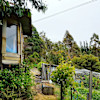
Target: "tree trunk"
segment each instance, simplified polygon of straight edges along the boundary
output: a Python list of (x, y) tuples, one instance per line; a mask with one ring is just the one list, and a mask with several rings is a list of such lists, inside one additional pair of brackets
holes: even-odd
[(89, 82), (89, 100), (92, 100), (92, 71), (90, 71)]

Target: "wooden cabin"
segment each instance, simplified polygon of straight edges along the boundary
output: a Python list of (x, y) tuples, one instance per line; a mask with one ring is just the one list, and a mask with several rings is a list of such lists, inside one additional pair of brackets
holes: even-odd
[(0, 19), (0, 65), (5, 65), (18, 64), (22, 63), (23, 59), (22, 53), (23, 49), (23, 45), (24, 37), (23, 39), (24, 35), (26, 35), (31, 36), (32, 34), (31, 21), (31, 17), (26, 16), (28, 15), (24, 15), (21, 17), (16, 16), (18, 15), (13, 14), (9, 17), (2, 17), (2, 19)]

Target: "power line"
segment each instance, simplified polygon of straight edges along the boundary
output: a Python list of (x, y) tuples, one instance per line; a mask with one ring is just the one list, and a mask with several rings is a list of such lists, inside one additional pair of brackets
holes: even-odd
[(91, 3), (98, 1), (99, 0), (92, 0), (87, 2), (86, 2), (76, 6), (70, 8), (56, 13), (43, 18), (33, 21), (33, 23), (34, 23), (47, 19), (61, 14), (72, 10), (75, 9), (80, 8), (78, 7), (84, 6)]

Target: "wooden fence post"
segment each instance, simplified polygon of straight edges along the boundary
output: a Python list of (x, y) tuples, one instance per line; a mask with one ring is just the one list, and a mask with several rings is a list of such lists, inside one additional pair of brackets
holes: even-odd
[(90, 72), (89, 76), (90, 74), (89, 79), (89, 100), (92, 100), (92, 71), (90, 71)]
[(62, 79), (60, 83), (61, 85), (61, 100), (64, 100), (64, 94), (63, 87), (63, 83)]
[(71, 88), (71, 100), (72, 100), (72, 86)]
[(2, 59), (2, 27), (3, 23), (2, 14), (0, 11), (0, 66), (1, 70), (3, 70)]

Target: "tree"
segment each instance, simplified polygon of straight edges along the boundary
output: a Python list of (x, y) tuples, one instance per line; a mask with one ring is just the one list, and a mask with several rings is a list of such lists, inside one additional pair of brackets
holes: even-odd
[(72, 57), (77, 56), (81, 55), (80, 54), (80, 49), (75, 41), (74, 40), (72, 47)]
[(72, 60), (72, 61), (76, 68), (82, 68), (80, 69), (84, 68), (89, 70), (94, 71), (100, 72), (100, 64), (99, 66), (100, 63), (99, 58), (94, 56), (95, 55), (89, 54), (91, 55), (86, 54), (84, 55), (80, 55), (80, 57), (74, 57)]
[(63, 41), (63, 42), (65, 45), (66, 47), (67, 45), (67, 48), (71, 49), (72, 45), (74, 40), (70, 33), (67, 31), (66, 31)]
[[(29, 9), (26, 10), (27, 6), (27, 2), (29, 1), (25, 0), (12, 0), (11, 2), (4, 0), (0, 0), (0, 15), (3, 16), (9, 16), (13, 13), (19, 16), (19, 17), (23, 16), (23, 15), (26, 11), (29, 16), (31, 15), (29, 14), (31, 14)], [(33, 8), (34, 5), (35, 9), (37, 9), (39, 12), (40, 10), (45, 11), (46, 7), (46, 5), (41, 1), (43, 0), (29, 0), (31, 3)]]
[(72, 58), (74, 57), (72, 56), (79, 56), (80, 52), (80, 49), (74, 40), (74, 39), (68, 31), (66, 31), (63, 41), (63, 42), (66, 48), (67, 46), (68, 50), (68, 56)]
[(62, 63), (58, 66), (57, 66), (56, 70), (52, 72), (51, 78), (52, 76), (51, 80), (56, 83), (60, 85), (61, 85), (61, 100), (63, 100), (64, 99), (65, 91), (66, 88), (70, 86), (68, 85), (72, 85), (74, 80), (73, 79), (74, 73), (75, 75), (75, 69), (73, 65), (72, 67), (70, 63)]
[(48, 51), (52, 50), (53, 44), (51, 40), (47, 38), (45, 34), (47, 34), (45, 32), (41, 32), (40, 35), (40, 36), (44, 41), (47, 48), (46, 47), (46, 52), (50, 52)]
[[(40, 57), (44, 57), (46, 53), (46, 52), (43, 51), (46, 49), (45, 43), (41, 37), (40, 37), (38, 32), (34, 26), (32, 28), (33, 33), (31, 37), (27, 37), (25, 40), (24, 45), (24, 50), (25, 58), (29, 58), (29, 57), (37, 63), (38, 62), (41, 60), (38, 60), (42, 58)], [(34, 58), (32, 57), (36, 57), (37, 61), (35, 61), (35, 58), (33, 59)]]
[(86, 42), (84, 40), (83, 45), (81, 41), (80, 46), (81, 54), (91, 54), (92, 53), (90, 47), (90, 45)]
[(92, 71), (95, 71), (100, 72), (100, 63), (99, 58), (94, 56), (95, 55), (89, 54), (91, 55), (86, 54), (84, 55), (79, 56), (81, 57), (74, 57), (72, 60), (72, 61), (75, 66), (75, 67), (80, 68), (84, 68), (90, 70), (90, 76), (89, 89), (89, 100), (91, 100), (92, 94)]
[(90, 47), (92, 48), (90, 48), (92, 52), (92, 54), (98, 57), (100, 56), (100, 43), (99, 36), (98, 35), (94, 33), (90, 40)]
[(81, 48), (79, 49), (81, 49), (81, 53), (84, 54), (93, 54), (95, 56), (99, 57), (100, 60), (100, 45), (99, 34), (98, 36), (95, 32), (92, 37), (90, 39), (90, 43), (88, 45), (88, 43), (84, 41), (82, 45), (82, 41), (80, 44)]

